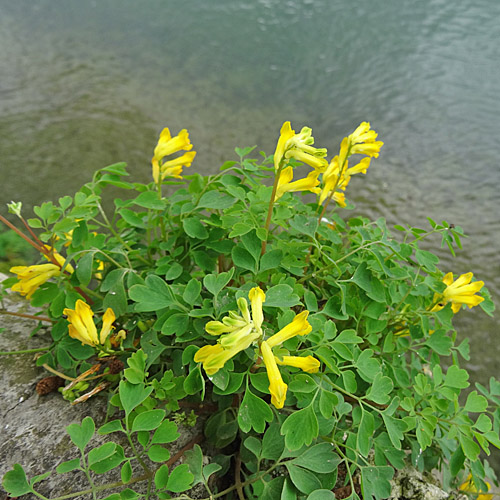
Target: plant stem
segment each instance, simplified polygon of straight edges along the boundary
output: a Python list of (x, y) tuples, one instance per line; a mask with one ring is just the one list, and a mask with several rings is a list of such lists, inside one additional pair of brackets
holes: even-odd
[(1, 352), (0, 350), (0, 355), (9, 355), (26, 354), (40, 352), (46, 351), (50, 350), (50, 347), (43, 347), (41, 348), (31, 349), (16, 351), (9, 351)]
[(0, 310), (0, 314), (8, 315), (30, 319), (36, 320), (39, 321), (44, 321), (54, 323), (55, 321), (50, 318), (42, 316), (39, 316), (22, 313)]
[[(279, 167), (275, 175), (272, 193), (270, 199), (267, 216), (264, 228), (268, 232), (272, 216), (273, 208), (274, 203), (278, 185), (280, 176), (282, 170), (284, 165), (284, 161), (282, 160), (279, 165)], [(265, 253), (267, 244), (267, 237), (266, 240), (262, 241), (261, 254), (262, 255)]]

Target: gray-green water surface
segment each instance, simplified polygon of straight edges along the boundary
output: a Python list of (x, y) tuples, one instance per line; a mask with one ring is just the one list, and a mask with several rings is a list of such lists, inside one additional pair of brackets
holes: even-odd
[[(343, 0), (133, 0), (0, 0), (0, 203), (22, 199), (26, 207), (73, 192), (91, 177), (93, 170), (118, 161), (126, 161), (137, 180), (149, 180), (151, 154), (160, 130), (167, 125), (174, 132), (187, 127), (198, 154), (191, 170), (215, 173), (223, 161), (234, 158), (233, 147), (255, 145), (272, 154), (282, 122), (290, 119), (295, 128), (312, 125), (317, 145), (329, 147), (332, 155), (343, 136), (351, 132), (361, 121), (368, 120), (386, 144), (379, 159), (373, 162), (366, 177), (353, 179), (347, 195), (357, 205), (354, 213), (387, 218), (389, 222), (426, 226), (426, 216), (460, 225), (470, 235), (456, 260), (441, 252), (441, 269), (458, 273), (473, 271), (478, 279), (484, 280), (498, 304), (500, 296), (499, 145), (500, 113), (500, 3), (496, 0), (347, 1)], [(466, 367), (484, 384), (491, 375), (499, 376), (498, 322), (476, 309), (459, 313), (460, 335), (472, 338), (471, 360)]]

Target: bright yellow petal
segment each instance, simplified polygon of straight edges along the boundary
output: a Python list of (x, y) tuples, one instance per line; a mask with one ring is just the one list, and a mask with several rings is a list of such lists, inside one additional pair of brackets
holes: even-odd
[(290, 121), (286, 121), (283, 125), (281, 129), (280, 134), (274, 155), (274, 161), (275, 171), (278, 171), (280, 163), (283, 158), (287, 142), (295, 135), (295, 131), (292, 130)]
[(271, 403), (278, 409), (283, 408), (286, 397), (287, 386), (283, 381), (273, 354), (271, 348), (265, 340), (261, 345), (261, 351), (270, 384), (269, 386), (269, 390), (271, 394)]
[(262, 306), (265, 301), (265, 294), (260, 287), (255, 287), (250, 290), (249, 295), (251, 306), (253, 323), (255, 327), (258, 331), (261, 331), (261, 327), (264, 319), (263, 314)]
[(101, 344), (104, 344), (109, 334), (114, 327), (112, 325), (116, 318), (114, 311), (109, 307), (105, 312), (103, 316), (103, 323), (100, 334), (99, 339)]
[(295, 316), (291, 323), (290, 323), (280, 330), (279, 332), (268, 339), (267, 342), (270, 348), (281, 344), (287, 340), (297, 335), (305, 335), (311, 332), (312, 328), (307, 319), (309, 312), (306, 310)]
[(308, 373), (316, 373), (319, 371), (320, 363), (317, 359), (310, 355), (305, 357), (291, 356), (283, 356), (281, 361), (279, 358), (275, 357), (278, 364), (281, 365), (290, 366), (298, 368)]
[(98, 342), (97, 330), (95, 324), (93, 320), (93, 312), (89, 305), (79, 299), (76, 303), (75, 307), (75, 311), (78, 316), (83, 324), (87, 331), (88, 336), (93, 344), (97, 344)]

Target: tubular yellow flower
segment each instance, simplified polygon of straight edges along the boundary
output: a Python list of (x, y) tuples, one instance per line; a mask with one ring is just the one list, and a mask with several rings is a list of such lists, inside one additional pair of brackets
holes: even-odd
[(449, 272), (444, 276), (443, 281), (447, 286), (442, 295), (436, 295), (434, 298), (435, 301), (440, 300), (440, 302), (433, 307), (431, 311), (435, 312), (441, 310), (450, 301), (453, 312), (456, 313), (460, 310), (462, 305), (465, 304), (470, 308), (476, 306), (484, 300), (484, 298), (475, 294), (480, 291), (484, 285), (484, 281), (471, 282), (473, 275), (472, 271), (462, 275), (453, 282), (453, 273)]
[(189, 151), (193, 147), (189, 139), (189, 135), (186, 129), (182, 129), (176, 137), (172, 137), (169, 128), (164, 128), (160, 135), (157, 145), (154, 150), (154, 157), (158, 162), (166, 156), (173, 154), (182, 150)]
[[(459, 490), (468, 493), (480, 493), (475, 498), (478, 500), (490, 500), (493, 498), (493, 494), (487, 494), (487, 493), (477, 489), (476, 485), (475, 485), (471, 474), (469, 474), (465, 482), (461, 486), (460, 484)], [(488, 492), (492, 486), (487, 482), (485, 482), (488, 488)]]
[(251, 305), (253, 322), (255, 328), (260, 332), (263, 321), (263, 314), (262, 305), (265, 301), (265, 294), (260, 287), (253, 287), (249, 293), (249, 297)]
[[(66, 271), (70, 273), (74, 273), (74, 269), (68, 262), (65, 267), (64, 265), (67, 260), (61, 255), (52, 247), (48, 245), (44, 245), (44, 247), (48, 254), (50, 254), (57, 263), (58, 263), (61, 269), (64, 266), (64, 271)], [(51, 259), (45, 254), (43, 254), (43, 257), (48, 260), (51, 261)]]
[(109, 334), (114, 328), (112, 325), (116, 318), (114, 311), (108, 307), (103, 316), (103, 323), (99, 338), (101, 344), (104, 344)]
[(321, 172), (325, 170), (328, 164), (324, 158), (327, 154), (326, 148), (313, 148), (314, 140), (312, 136), (312, 129), (308, 127), (303, 127), (298, 135), (296, 134), (288, 120), (283, 125), (280, 132), (280, 136), (277, 145), (274, 156), (274, 162), (275, 170), (278, 171), (281, 161), (285, 158), (287, 159), (294, 158), (311, 166)]
[(203, 367), (208, 375), (212, 375), (222, 368), (228, 360), (240, 352), (246, 349), (253, 343), (262, 336), (262, 331), (261, 327), (263, 320), (262, 304), (265, 300), (265, 293), (258, 287), (254, 287), (249, 293), (249, 297), (251, 302), (252, 314), (250, 314), (247, 301), (244, 297), (240, 297), (237, 301), (238, 308), (241, 315), (238, 315), (235, 311), (230, 311), (228, 316), (224, 317), (221, 321), (210, 321), (205, 326), (205, 330), (212, 335), (220, 335), (217, 345), (208, 345), (201, 348), (195, 355), (194, 360), (197, 362), (203, 362)]
[(317, 359), (310, 355), (305, 357), (291, 356), (282, 356), (282, 360), (275, 356), (276, 361), (278, 365), (282, 365), (295, 367), (299, 368), (305, 372), (310, 373), (316, 373), (319, 371), (320, 363)]
[(269, 386), (269, 390), (271, 394), (271, 403), (278, 409), (283, 408), (286, 397), (287, 386), (283, 381), (274, 356), (268, 342), (263, 341), (261, 345), (261, 352), (266, 369), (270, 384)]
[(107, 309), (103, 317), (103, 324), (99, 337), (93, 318), (94, 313), (88, 304), (79, 299), (76, 303), (74, 310), (68, 308), (64, 309), (63, 313), (68, 316), (69, 326), (69, 333), (70, 337), (74, 338), (85, 344), (93, 346), (104, 343), (109, 334), (112, 329), (111, 325), (115, 319), (115, 315), (111, 308)]
[(290, 182), (293, 177), (293, 171), (292, 167), (287, 167), (281, 172), (276, 193), (275, 200), (279, 199), (285, 192), (310, 191), (315, 191), (316, 186), (318, 186), (319, 182), (318, 180), (319, 172), (316, 170), (311, 171), (306, 178), (301, 179), (293, 182)]
[(173, 137), (167, 127), (161, 133), (158, 143), (154, 150), (154, 155), (152, 159), (152, 173), (154, 181), (157, 184), (163, 180), (167, 176), (178, 178), (182, 178), (181, 174), (183, 167), (190, 167), (196, 154), (195, 151), (187, 152), (180, 156), (162, 163), (163, 158), (183, 150), (190, 151), (193, 147), (189, 139), (189, 135), (186, 129), (181, 130), (177, 136)]
[(278, 171), (280, 163), (284, 156), (286, 144), (295, 134), (295, 131), (291, 129), (291, 125), (290, 121), (286, 121), (283, 125), (281, 129), (280, 134), (274, 155), (274, 162), (275, 170)]
[(281, 344), (287, 340), (297, 335), (301, 335), (302, 336), (306, 335), (312, 331), (312, 326), (308, 323), (307, 319), (309, 311), (305, 310), (295, 316), (291, 323), (287, 325), (274, 335), (267, 340), (267, 344), (271, 348), (277, 345)]
[(60, 275), (61, 271), (60, 267), (54, 264), (39, 264), (41, 265), (23, 266), (15, 266), (10, 268), (10, 272), (17, 274), (18, 282), (11, 287), (12, 291), (19, 292), (22, 296), (26, 296), (27, 299), (31, 299), (32, 295), (40, 286), (51, 278)]

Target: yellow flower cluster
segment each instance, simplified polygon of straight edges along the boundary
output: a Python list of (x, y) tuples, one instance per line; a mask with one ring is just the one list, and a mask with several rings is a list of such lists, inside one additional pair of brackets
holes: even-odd
[[(196, 352), (194, 360), (202, 363), (207, 375), (213, 375), (224, 366), (226, 362), (240, 352), (246, 349), (263, 337), (262, 323), (264, 319), (262, 306), (265, 301), (265, 293), (258, 287), (253, 287), (249, 293), (251, 312), (249, 311), (246, 299), (240, 298), (237, 302), (239, 313), (231, 312), (221, 321), (209, 321), (205, 328), (208, 334), (220, 336), (216, 345), (205, 345)], [(318, 372), (320, 366), (319, 361), (312, 356), (303, 357), (293, 356), (283, 356), (281, 360), (273, 354), (272, 348), (297, 335), (305, 335), (311, 332), (312, 328), (307, 319), (308, 311), (304, 311), (299, 314), (287, 325), (276, 334), (260, 343), (259, 349), (266, 368), (270, 384), (271, 402), (277, 408), (282, 408), (286, 398), (287, 386), (283, 381), (277, 365), (285, 365), (299, 368), (310, 373)]]
[[(51, 278), (60, 275), (65, 262), (65, 258), (52, 248), (45, 246), (46, 249), (59, 265), (52, 263), (27, 266), (13, 266), (9, 271), (17, 275), (18, 282), (11, 287), (12, 291), (18, 292), (25, 297), (30, 300), (32, 296), (37, 289)], [(63, 270), (73, 273), (74, 269), (70, 264), (66, 264)], [(45, 254), (44, 256), (48, 261), (48, 258)]]
[[(325, 148), (313, 148), (314, 139), (310, 128), (304, 127), (298, 135), (292, 130), (290, 122), (286, 121), (282, 126), (274, 157), (274, 164), (276, 172), (280, 172), (277, 186), (276, 199), (280, 198), (285, 192), (309, 191), (319, 194), (319, 206), (323, 203), (326, 198), (330, 196), (341, 206), (346, 206), (344, 192), (352, 175), (359, 173), (365, 174), (369, 166), (372, 157), (377, 157), (384, 142), (376, 140), (378, 134), (370, 128), (369, 122), (362, 122), (353, 133), (343, 139), (339, 154), (333, 158), (329, 164), (325, 158), (327, 152)], [(279, 171), (283, 161), (292, 158), (311, 166), (314, 170), (304, 178), (293, 182), (293, 169), (290, 165)], [(352, 167), (348, 168), (348, 158), (355, 154), (362, 154), (367, 155), (358, 164)]]
[(433, 312), (443, 309), (447, 303), (451, 303), (451, 307), (454, 313), (458, 312), (463, 304), (467, 305), (470, 308), (476, 306), (482, 302), (484, 298), (476, 294), (484, 285), (484, 281), (477, 281), (470, 283), (474, 273), (470, 272), (462, 275), (453, 282), (453, 273), (449, 272), (444, 276), (443, 281), (447, 286), (442, 295), (435, 294), (434, 301), (438, 303), (432, 309)]
[[(190, 142), (188, 133), (186, 129), (181, 130), (177, 136), (172, 137), (168, 128), (164, 128), (160, 135), (158, 143), (154, 150), (154, 155), (152, 159), (152, 173), (154, 181), (157, 184), (167, 177), (183, 178), (181, 175), (183, 167), (190, 167), (197, 152), (191, 150), (193, 146)], [(183, 154), (173, 159), (162, 162), (165, 157), (180, 151), (187, 151)]]
[(116, 317), (112, 309), (108, 307), (103, 316), (103, 323), (99, 336), (93, 319), (94, 314), (90, 306), (81, 300), (77, 300), (74, 310), (67, 308), (62, 312), (68, 317), (69, 325), (69, 333), (70, 337), (77, 339), (83, 344), (94, 346), (99, 344), (103, 345), (113, 328), (112, 323), (115, 321)]
[[(488, 494), (482, 491), (483, 490), (478, 490), (472, 478), (472, 474), (469, 474), (466, 480), (459, 488), (459, 490), (468, 493), (472, 493), (479, 494), (474, 498), (477, 500), (490, 500), (493, 498), (493, 494)], [(491, 486), (491, 485), (487, 482), (484, 483), (488, 486), (488, 492)]]
[[(332, 195), (333, 199), (341, 206), (345, 206), (345, 196), (344, 192), (350, 180), (351, 176), (360, 173), (366, 174), (368, 168), (372, 157), (378, 158), (380, 149), (383, 145), (383, 141), (376, 141), (377, 135), (375, 131), (370, 129), (370, 124), (367, 122), (362, 122), (353, 133), (343, 139), (341, 145), (339, 154), (332, 159), (328, 167), (322, 177), (322, 187), (320, 191), (319, 202), (320, 206), (328, 196)], [(362, 154), (367, 155), (358, 164), (350, 168), (348, 166), (348, 160), (350, 156), (355, 154)]]

